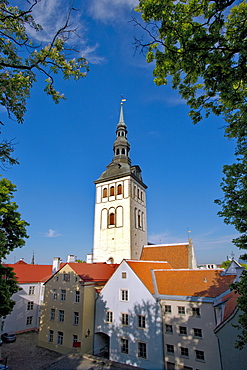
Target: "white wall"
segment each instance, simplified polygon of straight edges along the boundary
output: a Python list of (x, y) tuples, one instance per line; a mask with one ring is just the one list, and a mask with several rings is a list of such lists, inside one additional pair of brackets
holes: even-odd
[[(97, 333), (106, 333), (110, 338), (110, 359), (119, 362), (141, 367), (147, 369), (163, 369), (163, 357), (162, 328), (161, 311), (160, 306), (125, 261), (124, 260), (105, 286), (96, 300), (95, 343), (95, 348), (99, 347), (101, 338), (97, 339)], [(147, 344), (147, 359), (138, 358), (137, 352), (138, 350), (138, 340)], [(120, 338), (125, 338), (129, 340), (129, 354), (122, 354), (120, 348)], [(140, 329), (137, 326), (137, 315), (144, 315), (146, 318), (146, 329)], [(120, 301), (119, 296), (121, 288), (129, 291), (129, 300), (125, 302)], [(120, 319), (122, 313), (129, 313), (129, 326), (125, 326), (121, 325)], [(107, 309), (113, 312), (113, 324), (105, 323), (106, 314)], [(126, 279), (122, 279), (122, 272), (126, 272)]]

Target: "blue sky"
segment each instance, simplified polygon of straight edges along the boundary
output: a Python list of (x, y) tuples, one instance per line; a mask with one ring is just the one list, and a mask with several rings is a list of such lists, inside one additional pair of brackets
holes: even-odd
[[(148, 65), (143, 55), (133, 53), (133, 37), (142, 33), (130, 22), (133, 16), (139, 17), (132, 9), (137, 4), (137, 0), (87, 0), (76, 2), (75, 7), (79, 9), (72, 21), (83, 38), (76, 41), (89, 62), (90, 71), (87, 77), (79, 81), (65, 81), (58, 75), (56, 83), (57, 89), (66, 95), (67, 100), (56, 105), (43, 92), (42, 76), (34, 87), (27, 105), (28, 109), (23, 126), (7, 119), (2, 109), (0, 113), (0, 119), (6, 123), (2, 130), (2, 136), (16, 141), (16, 154), (21, 164), (3, 172), (3, 176), (9, 178), (17, 187), (15, 198), (23, 218), (31, 224), (27, 231), (30, 237), (24, 247), (16, 250), (9, 255), (7, 262), (12, 263), (21, 258), (30, 263), (34, 250), (36, 264), (51, 264), (53, 257), (61, 257), (65, 262), (68, 254), (74, 254), (82, 260), (92, 251), (95, 190), (94, 182), (112, 160), (112, 148), (119, 116), (119, 104), (122, 93), (127, 100), (124, 107), (125, 121), (128, 127), (128, 137), (131, 147), (130, 156), (133, 164), (138, 164), (142, 170), (143, 179), (147, 186), (147, 212), (149, 241), (155, 243), (176, 243), (187, 241), (189, 229), (193, 241), (198, 263), (217, 263), (223, 261), (233, 251), (237, 259), (241, 252), (230, 242), (237, 234), (233, 227), (225, 225), (216, 214), (220, 209), (213, 200), (223, 196), (219, 185), (222, 177), (222, 166), (234, 162), (234, 142), (224, 139), (223, 120), (213, 116), (194, 126), (188, 116), (188, 106), (169, 85), (159, 87), (154, 84), (152, 74), (153, 65)], [(39, 42), (46, 41), (64, 19), (66, 0), (54, 0), (50, 2), (42, 0), (34, 14), (37, 21), (44, 25), (45, 30), (39, 37)], [(16, 4), (24, 4), (21, 0)]]

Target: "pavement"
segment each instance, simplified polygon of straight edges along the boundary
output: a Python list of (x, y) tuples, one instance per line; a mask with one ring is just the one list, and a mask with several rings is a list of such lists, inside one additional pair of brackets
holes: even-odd
[(4, 365), (6, 360), (9, 370), (62, 370), (105, 370), (122, 369), (127, 370), (140, 369), (140, 368), (122, 364), (98, 357), (89, 355), (82, 355), (78, 353), (71, 353), (67, 355), (62, 355), (59, 353), (37, 346), (38, 336), (37, 332), (28, 332), (26, 333), (18, 334), (16, 342), (12, 343), (3, 343), (1, 347), (2, 351), (2, 359), (1, 363)]

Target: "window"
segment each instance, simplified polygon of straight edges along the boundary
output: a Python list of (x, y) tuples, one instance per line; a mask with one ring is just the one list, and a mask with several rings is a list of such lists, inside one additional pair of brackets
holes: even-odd
[(138, 188), (137, 192), (137, 196), (139, 200), (140, 198), (140, 190)]
[(204, 351), (199, 350), (195, 350), (196, 355), (196, 359), (201, 361), (205, 361)]
[(122, 279), (126, 279), (127, 275), (127, 273), (126, 272), (122, 272)]
[(74, 299), (75, 303), (79, 303), (80, 301), (80, 292), (81, 291), (77, 290), (75, 292), (75, 298)]
[(185, 313), (185, 307), (181, 306), (178, 306), (178, 314), (180, 314), (184, 315)]
[(169, 305), (165, 305), (165, 313), (171, 313), (171, 306)]
[(121, 339), (121, 353), (128, 354), (128, 339), (122, 338)]
[(202, 338), (202, 329), (196, 328), (192, 329), (194, 330), (194, 337), (201, 338)]
[(198, 307), (192, 307), (192, 315), (195, 317), (200, 317), (200, 308)]
[(29, 295), (34, 295), (35, 291), (35, 286), (30, 286), (29, 289)]
[(60, 322), (64, 322), (64, 310), (59, 310), (59, 314), (58, 321)]
[(179, 326), (179, 331), (180, 335), (187, 335), (187, 328), (183, 326)]
[(55, 310), (53, 307), (50, 312), (50, 320), (53, 321), (55, 320)]
[(137, 315), (138, 323), (138, 327), (140, 328), (144, 328), (146, 327), (146, 323), (145, 316), (139, 315)]
[(58, 330), (57, 339), (57, 343), (58, 345), (62, 345), (63, 343), (63, 332), (59, 331)]
[(27, 306), (27, 310), (33, 310), (34, 304), (34, 302), (33, 301), (29, 301)]
[(52, 298), (54, 301), (57, 300), (57, 289), (53, 289), (52, 296)]
[(109, 218), (109, 225), (115, 225), (115, 214), (114, 213), (110, 213)]
[(117, 187), (117, 194), (120, 195), (122, 194), (122, 186), (120, 183)]
[(185, 347), (181, 347), (180, 349), (181, 353), (181, 356), (184, 357), (189, 357), (189, 352), (188, 348)]
[(122, 152), (122, 154), (125, 155), (125, 149), (123, 147)]
[(111, 311), (106, 311), (106, 322), (111, 323), (113, 322), (113, 312)]
[(120, 290), (120, 300), (123, 301), (128, 301), (128, 290)]
[(53, 330), (49, 330), (48, 339), (49, 342), (53, 342), (54, 338), (54, 331)]
[(33, 316), (28, 316), (26, 321), (26, 325), (31, 325), (32, 324), (32, 320)]
[(61, 292), (60, 299), (63, 303), (66, 299), (66, 290), (62, 289)]
[(78, 312), (74, 312), (74, 318), (73, 323), (74, 325), (78, 325), (79, 323), (79, 313)]
[(68, 273), (64, 273), (63, 276), (63, 280), (67, 282), (71, 281), (70, 280), (70, 274)]
[(172, 334), (173, 332), (173, 330), (172, 325), (166, 324), (165, 327), (165, 332), (168, 334)]
[(167, 353), (170, 354), (174, 354), (174, 345), (167, 344), (166, 347)]
[(138, 342), (138, 357), (141, 358), (146, 359), (147, 357), (147, 352), (146, 343), (142, 342)]
[(110, 189), (110, 196), (114, 196), (114, 186), (111, 186)]
[(103, 198), (107, 197), (107, 188), (104, 188), (103, 191)]
[(78, 342), (78, 335), (73, 335), (72, 340), (73, 344), (74, 343)]
[(124, 325), (128, 326), (129, 324), (129, 315), (125, 313), (122, 313), (121, 316), (121, 324)]

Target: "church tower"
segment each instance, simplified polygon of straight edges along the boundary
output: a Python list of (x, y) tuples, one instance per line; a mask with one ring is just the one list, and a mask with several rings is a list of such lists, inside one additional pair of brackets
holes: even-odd
[(127, 127), (124, 121), (123, 103), (124, 99), (121, 100), (119, 121), (116, 130), (116, 139), (113, 146), (114, 157), (112, 161), (96, 182), (96, 195), (95, 212), (93, 262), (104, 262), (119, 263), (124, 259), (139, 259), (142, 251), (142, 247), (147, 244), (146, 202), (146, 190), (147, 186), (142, 182), (141, 170), (138, 165), (132, 166), (129, 155), (130, 149), (130, 145), (127, 139)]

